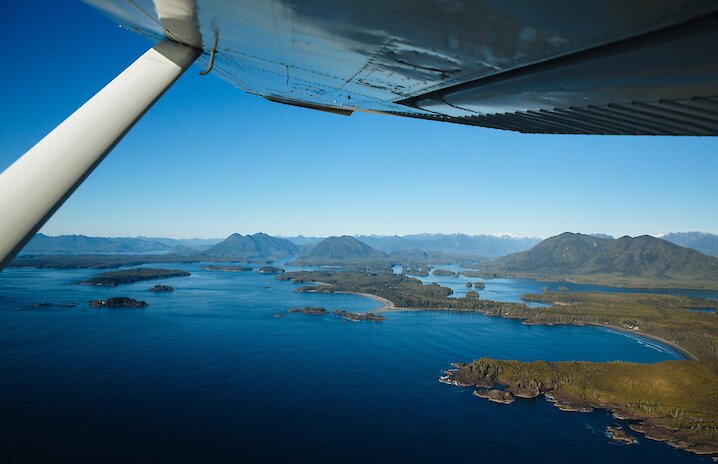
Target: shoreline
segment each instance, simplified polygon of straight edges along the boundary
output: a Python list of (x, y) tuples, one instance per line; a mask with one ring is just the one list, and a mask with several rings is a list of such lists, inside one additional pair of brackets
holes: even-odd
[[(336, 294), (349, 294), (356, 295), (368, 298), (378, 302), (383, 306), (375, 310), (371, 310), (370, 312), (379, 312), (397, 309), (394, 305), (394, 303), (387, 299), (371, 294), (367, 293), (351, 292), (333, 292)], [(398, 308), (399, 309), (403, 308)]]
[[(673, 342), (654, 335), (643, 332), (606, 324), (550, 324), (533, 324), (536, 325), (543, 325), (548, 326), (553, 325), (588, 326), (601, 327), (611, 329), (620, 332), (634, 335), (658, 342), (672, 349), (681, 355), (687, 360), (692, 361), (698, 361), (698, 357), (685, 348)], [(335, 292), (338, 293), (353, 294), (363, 296), (379, 302), (384, 305), (374, 312), (392, 311), (396, 312), (417, 311), (445, 311), (477, 313), (486, 316), (484, 312), (477, 310), (446, 308), (410, 308), (396, 307), (391, 301), (373, 294), (350, 292)], [(500, 316), (503, 319), (515, 320), (523, 322), (526, 320), (507, 318)]]
[(603, 327), (625, 333), (632, 334), (652, 340), (656, 341), (669, 347), (680, 354), (688, 360), (691, 361), (698, 361), (699, 358), (686, 349), (675, 343), (654, 335), (639, 331), (632, 330), (621, 327), (605, 324), (585, 324), (598, 327)]

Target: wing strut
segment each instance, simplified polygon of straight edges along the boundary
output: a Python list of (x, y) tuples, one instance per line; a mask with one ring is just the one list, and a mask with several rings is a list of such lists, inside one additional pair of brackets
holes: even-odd
[(202, 51), (165, 39), (151, 48), (21, 157), (0, 174), (0, 270), (2, 270), (113, 148), (152, 105), (197, 58)]

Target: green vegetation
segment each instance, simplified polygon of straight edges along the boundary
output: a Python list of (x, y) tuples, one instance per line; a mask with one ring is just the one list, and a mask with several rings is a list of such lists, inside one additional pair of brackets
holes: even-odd
[(412, 266), (407, 266), (403, 268), (403, 273), (407, 275), (418, 276), (428, 276), (430, 273), (430, 269), (428, 265), (420, 264)]
[(285, 270), (281, 268), (273, 266), (263, 266), (258, 269), (259, 274), (260, 273), (265, 274), (280, 274), (285, 272)]
[(718, 359), (718, 316), (714, 312), (692, 311), (691, 308), (709, 308), (718, 306), (718, 301), (679, 296), (647, 294), (588, 292), (567, 293), (563, 292), (524, 295), (522, 299), (533, 302), (552, 303), (552, 307), (529, 308), (522, 306), (507, 309), (502, 313), (489, 310), (487, 314), (524, 320), (529, 323), (540, 324), (594, 324), (611, 326), (652, 335), (678, 345), (700, 359), (709, 360)]
[(343, 236), (339, 237), (329, 237), (321, 241), (311, 248), (308, 253), (292, 264), (313, 265), (332, 265), (336, 264), (349, 265), (357, 265), (377, 267), (387, 267), (389, 262), (388, 255), (375, 249), (351, 236)]
[(436, 269), (432, 271), (432, 274), (436, 276), (448, 276), (455, 277), (458, 275), (454, 272), (449, 270), (440, 269)]
[[(718, 306), (718, 301), (678, 296), (623, 293), (577, 293), (555, 292), (523, 296), (523, 300), (554, 304), (549, 307), (530, 308), (523, 306), (485, 309), (484, 314), (508, 318), (521, 319), (530, 324), (594, 324), (612, 326), (657, 337), (696, 357), (699, 361), (668, 361), (655, 364), (571, 362), (528, 362), (506, 361), (483, 358), (449, 372), (442, 382), (462, 385), (475, 385), (484, 389), (503, 384), (502, 402), (511, 402), (513, 397), (532, 397), (543, 392), (560, 410), (581, 411), (595, 407), (611, 410), (619, 417), (641, 421), (630, 428), (648, 436), (697, 453), (718, 454), (718, 398), (715, 394), (715, 386), (718, 382), (718, 316), (715, 312), (695, 311), (691, 309)], [(479, 396), (491, 399), (495, 394), (481, 390)]]
[(105, 272), (85, 281), (79, 282), (80, 284), (100, 286), (113, 286), (147, 280), (165, 278), (185, 276), (190, 276), (190, 273), (178, 270), (144, 268), (135, 268), (126, 270)]
[(606, 239), (581, 234), (565, 233), (545, 240), (530, 250), (506, 256), (479, 268), (483, 276), (532, 278), (555, 281), (568, 280), (585, 283), (634, 288), (689, 288), (718, 289), (718, 258), (707, 256), (697, 251), (681, 247), (660, 239), (648, 236), (632, 238)]
[(155, 285), (149, 289), (149, 291), (156, 292), (170, 292), (174, 291), (174, 290), (173, 286), (157, 284), (159, 285)]
[(718, 453), (718, 398), (715, 394), (715, 387), (718, 383), (718, 361), (666, 361), (655, 364), (643, 364), (620, 362), (601, 363), (581, 362), (529, 362), (507, 361), (482, 358), (449, 373), (449, 380), (464, 385), (484, 386), (496, 384), (504, 385), (507, 393), (537, 390), (549, 394), (560, 405), (573, 405), (577, 408), (584, 405), (612, 410), (619, 417), (641, 421), (639, 425), (630, 427), (652, 438), (667, 441), (673, 445), (699, 453), (711, 454)]
[[(698, 453), (718, 453), (718, 398), (715, 394), (715, 386), (718, 382), (718, 315), (714, 312), (690, 310), (718, 306), (716, 301), (689, 297), (628, 293), (579, 293), (557, 292), (523, 296), (524, 300), (551, 303), (550, 307), (529, 308), (525, 305), (480, 300), (476, 291), (470, 290), (465, 298), (448, 298), (452, 290), (438, 285), (424, 285), (417, 279), (391, 273), (301, 271), (287, 273), (276, 278), (297, 283), (319, 283), (300, 287), (296, 291), (370, 293), (390, 300), (398, 307), (424, 309), (472, 310), (491, 316), (520, 319), (529, 324), (588, 324), (605, 325), (660, 338), (697, 357), (699, 361), (674, 361), (655, 364), (570, 362), (559, 363), (503, 361), (483, 358), (459, 368), (441, 379), (445, 383), (480, 386), (477, 396), (501, 403), (511, 403), (515, 397), (531, 398), (543, 393), (562, 411), (580, 411), (602, 408), (611, 410), (619, 417), (641, 421), (630, 427), (646, 435)], [(496, 383), (505, 386), (504, 390), (494, 390)]]
[(334, 310), (333, 314), (343, 319), (357, 322), (359, 321), (366, 320), (372, 322), (383, 322), (385, 318), (381, 315), (369, 312), (365, 313), (354, 313), (343, 310)]
[(472, 278), (482, 277), (483, 273), (479, 271), (471, 270), (463, 270), (465, 271), (461, 271), (461, 272), (465, 277)]
[(390, 300), (396, 307), (418, 309), (453, 310), (494, 311), (499, 312), (503, 309), (527, 308), (521, 304), (497, 302), (475, 298), (448, 298), (452, 293), (451, 289), (434, 284), (430, 285), (423, 285), (421, 281), (404, 275), (397, 275), (390, 272), (369, 273), (356, 271), (334, 272), (312, 271), (298, 271), (286, 273), (277, 277), (278, 280), (288, 280), (297, 283), (319, 283), (328, 284), (304, 289), (300, 287), (297, 291), (314, 291), (328, 293), (336, 292), (369, 293)]
[(96, 308), (143, 308), (149, 305), (144, 301), (137, 300), (127, 297), (115, 297), (105, 300), (93, 300), (88, 302), (89, 306)]
[(241, 258), (249, 258), (268, 257), (279, 258), (294, 255), (300, 248), (290, 241), (285, 239), (270, 236), (262, 232), (251, 235), (232, 234), (223, 241), (206, 250), (204, 254), (212, 256), (219, 256)]
[(234, 266), (214, 265), (202, 266), (202, 270), (218, 271), (229, 272), (246, 272), (254, 270), (252, 267), (242, 266)]
[(318, 307), (307, 306), (303, 308), (289, 308), (286, 312), (290, 314), (295, 313), (299, 313), (307, 315), (324, 315), (329, 312), (324, 308)]
[(429, 276), (429, 271), (417, 269), (408, 269), (404, 271), (404, 274), (411, 276), (417, 276), (424, 277)]

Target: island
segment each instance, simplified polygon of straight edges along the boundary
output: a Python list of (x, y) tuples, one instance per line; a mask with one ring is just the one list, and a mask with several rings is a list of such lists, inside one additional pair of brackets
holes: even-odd
[(635, 444), (639, 441), (635, 437), (627, 433), (622, 427), (618, 426), (607, 426), (606, 431), (610, 438), (617, 442), (627, 444)]
[(470, 282), (466, 282), (465, 284), (466, 288), (470, 288), (468, 289), (472, 288), (473, 284)]
[(96, 308), (143, 308), (149, 305), (144, 301), (137, 300), (127, 297), (115, 297), (105, 300), (92, 300), (88, 302), (89, 306)]
[(478, 281), (474, 283), (474, 287), (477, 289), (485, 289), (485, 285), (484, 282)]
[(27, 308), (71, 308), (75, 307), (80, 304), (75, 302), (68, 303), (64, 303), (42, 302), (38, 302), (40, 303), (35, 303), (27, 305)]
[(307, 306), (303, 308), (288, 308), (287, 313), (291, 314), (295, 313), (299, 313), (307, 315), (325, 315), (329, 312), (325, 308), (319, 307)]
[(360, 321), (365, 320), (373, 322), (382, 322), (386, 319), (382, 315), (376, 314), (370, 312), (364, 313), (354, 313), (343, 310), (334, 310), (333, 313), (337, 316), (346, 320), (353, 321)]
[(214, 265), (208, 265), (201, 268), (204, 270), (216, 271), (231, 272), (246, 272), (254, 270), (252, 267), (242, 266), (236, 266)]
[(464, 270), (460, 272), (466, 277), (470, 278), (474, 278), (483, 277), (484, 273), (474, 270)]
[(258, 269), (258, 273), (265, 274), (281, 274), (285, 272), (285, 270), (281, 268), (273, 266), (263, 266)]
[(445, 276), (458, 277), (457, 273), (454, 272), (449, 270), (441, 269), (436, 269), (432, 271), (432, 274), (436, 276)]
[(175, 291), (173, 287), (168, 285), (164, 285), (158, 284), (159, 285), (155, 285), (149, 289), (149, 291), (154, 292), (170, 292)]
[(403, 274), (414, 276), (429, 276), (430, 268), (426, 265), (420, 265), (413, 267), (403, 267)]
[(134, 268), (125, 270), (105, 272), (87, 280), (79, 282), (78, 284), (100, 286), (116, 286), (122, 284), (127, 284), (147, 280), (168, 278), (172, 277), (191, 276), (189, 272), (179, 270), (144, 268)]

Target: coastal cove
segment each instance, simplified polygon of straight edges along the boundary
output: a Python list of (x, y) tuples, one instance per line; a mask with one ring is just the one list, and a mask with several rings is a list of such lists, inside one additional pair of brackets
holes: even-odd
[[(365, 462), (467, 460), (480, 448), (492, 448), (492, 458), (509, 462), (710, 462), (700, 457), (639, 436), (639, 445), (618, 445), (605, 435), (606, 427), (617, 423), (608, 413), (564, 414), (543, 400), (520, 401), (508, 408), (474, 398), (470, 389), (450, 388), (435, 381), (449, 362), (487, 357), (528, 361), (538, 360), (631, 361), (643, 363), (683, 359), (674, 349), (648, 338), (598, 327), (524, 325), (519, 321), (453, 311), (383, 311), (385, 323), (348, 322), (331, 315), (273, 318), (273, 314), (291, 307), (315, 306), (356, 312), (377, 311), (384, 303), (352, 294), (293, 293), (298, 285), (256, 272), (234, 272), (210, 271), (198, 264), (145, 265), (178, 269), (192, 275), (152, 281), (174, 287), (174, 292), (152, 293), (148, 282), (132, 283), (113, 288), (71, 284), (94, 277), (96, 270), (9, 269), (0, 276), (0, 328), (5, 335), (0, 350), (0, 372), (13, 373), (0, 383), (1, 439), (4, 449), (31, 458), (68, 457), (73, 444), (90, 458), (115, 462), (138, 453), (158, 461), (193, 462), (207, 458), (207, 450), (265, 462), (334, 462)], [(147, 308), (133, 310), (89, 308), (87, 301), (122, 295), (148, 302)], [(45, 450), (34, 447), (31, 436), (48, 436)], [(70, 308), (29, 306), (42, 302), (79, 305)], [(127, 432), (123, 438), (112, 436), (119, 427)], [(486, 280), (486, 292), (492, 291), (492, 280)], [(277, 264), (288, 271), (299, 269)]]

